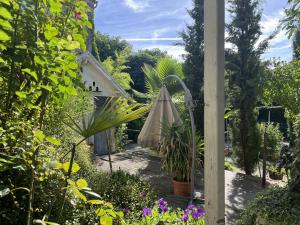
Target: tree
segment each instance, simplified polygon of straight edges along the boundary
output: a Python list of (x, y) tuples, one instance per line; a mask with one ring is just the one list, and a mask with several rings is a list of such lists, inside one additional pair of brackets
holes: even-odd
[(116, 37), (105, 34), (99, 33), (101, 32), (96, 32), (95, 35), (95, 43), (98, 52), (93, 52), (93, 54), (95, 57), (97, 53), (98, 54), (101, 62), (102, 62), (108, 58), (110, 57), (114, 60), (116, 60), (116, 52), (121, 52), (125, 50), (126, 49), (130, 49), (132, 48), (129, 43), (124, 40), (120, 40), (122, 39), (120, 37)]
[(126, 64), (129, 67), (125, 70), (131, 75), (132, 81), (133, 79), (132, 88), (135, 90), (142, 93), (146, 93), (145, 80), (145, 75), (142, 68), (146, 64), (147, 64), (154, 67), (160, 58), (162, 58), (166, 56), (166, 52), (164, 52), (158, 49), (153, 49), (149, 50), (148, 49), (144, 50), (140, 50), (136, 53), (130, 55)]
[(146, 82), (146, 88), (147, 92), (146, 97), (152, 100), (156, 97), (160, 89), (163, 85), (167, 85), (166, 86), (171, 95), (176, 94), (183, 91), (181, 85), (176, 81), (169, 79), (165, 79), (170, 75), (177, 75), (179, 78), (184, 79), (184, 75), (183, 71), (182, 64), (178, 63), (176, 60), (169, 57), (164, 57), (166, 58), (161, 58), (158, 62), (155, 67), (153, 67), (149, 65), (144, 65), (143, 70), (145, 74), (146, 79), (145, 84)]
[(229, 11), (232, 17), (231, 23), (227, 25), (228, 36), (227, 41), (232, 44), (232, 48), (228, 50), (226, 55), (229, 80), (228, 82), (229, 88), (229, 100), (231, 108), (237, 112), (236, 116), (233, 119), (233, 127), (232, 125), (233, 138), (234, 154), (240, 167), (242, 167), (247, 174), (251, 174), (258, 160), (258, 156), (260, 148), (259, 137), (259, 133), (257, 125), (257, 117), (255, 109), (261, 87), (261, 83), (263, 74), (263, 69), (260, 57), (268, 46), (268, 41), (271, 37), (260, 43), (257, 42), (261, 34), (260, 22), (261, 18), (261, 12), (259, 9), (260, 0), (229, 0)]
[(185, 60), (184, 67), (184, 71), (186, 75), (187, 86), (190, 90), (193, 97), (196, 103), (196, 106), (194, 110), (196, 127), (200, 134), (204, 136), (204, 97), (203, 88), (204, 66), (204, 0), (193, 0), (194, 4), (193, 9), (188, 11), (189, 14), (194, 21), (192, 25), (187, 25), (186, 31), (182, 32), (181, 36), (183, 40), (187, 54)]
[(105, 60), (103, 61), (103, 65), (111, 76), (113, 77), (120, 86), (126, 90), (130, 89), (133, 82), (129, 73), (126, 72), (127, 67), (126, 64), (128, 61), (129, 54), (131, 50), (127, 48), (119, 52), (115, 52), (115, 59), (112, 59), (114, 58), (110, 56)]
[(293, 56), (294, 60), (300, 60), (300, 27), (299, 27), (294, 34), (293, 41)]

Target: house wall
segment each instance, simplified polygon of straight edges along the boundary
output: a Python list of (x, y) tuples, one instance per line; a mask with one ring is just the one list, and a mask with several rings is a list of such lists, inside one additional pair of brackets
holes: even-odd
[(93, 96), (104, 96), (109, 97), (114, 96), (118, 96), (120, 95), (116, 89), (113, 85), (111, 80), (108, 80), (104, 74), (100, 74), (103, 72), (96, 68), (93, 64), (87, 63), (83, 65), (82, 66), (82, 71), (83, 81), (87, 89), (91, 91)]

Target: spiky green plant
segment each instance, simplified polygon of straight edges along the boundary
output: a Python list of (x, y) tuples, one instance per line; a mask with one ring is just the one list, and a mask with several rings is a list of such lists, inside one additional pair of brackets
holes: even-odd
[(182, 89), (179, 83), (173, 80), (166, 80), (166, 77), (170, 75), (176, 75), (183, 80), (184, 76), (183, 70), (182, 68), (182, 64), (177, 62), (176, 60), (169, 57), (165, 57), (160, 59), (155, 67), (153, 67), (149, 65), (144, 65), (143, 70), (144, 73), (146, 78), (145, 85), (147, 90), (147, 94), (146, 97), (151, 99), (156, 96), (160, 89), (164, 84), (166, 85), (171, 95), (176, 94), (183, 90)]
[(73, 118), (69, 117), (67, 124), (71, 129), (83, 137), (81, 142), (94, 135), (98, 133), (106, 130), (121, 124), (129, 122), (140, 118), (146, 113), (150, 110), (150, 106), (142, 105), (138, 103), (129, 103), (127, 99), (121, 98), (117, 98), (111, 97), (102, 109), (93, 113), (91, 117), (89, 117), (88, 121), (85, 119), (82, 120), (82, 123), (77, 120)]
[[(150, 106), (144, 106), (138, 103), (131, 103), (126, 99), (121, 97), (117, 98), (111, 97), (102, 109), (93, 113), (91, 117), (84, 116), (80, 119), (75, 119), (69, 116), (69, 120), (65, 123), (74, 131), (82, 137), (81, 141), (73, 145), (71, 151), (70, 164), (67, 175), (67, 178), (70, 178), (72, 170), (73, 163), (77, 146), (90, 137), (98, 133), (114, 127), (118, 125), (132, 121), (140, 118), (146, 113), (150, 110)], [(62, 215), (65, 202), (66, 192), (66, 188), (63, 195), (63, 200), (62, 204), (60, 208), (59, 219)], [(67, 187), (67, 181), (66, 184)]]

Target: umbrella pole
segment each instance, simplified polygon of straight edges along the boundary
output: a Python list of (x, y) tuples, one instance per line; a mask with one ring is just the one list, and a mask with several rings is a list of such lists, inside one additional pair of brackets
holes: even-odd
[(192, 156), (191, 175), (191, 190), (190, 203), (192, 203), (194, 199), (195, 194), (195, 164), (196, 150), (195, 135), (196, 135), (194, 119), (193, 110), (194, 106), (192, 96), (190, 91), (182, 80), (176, 75), (170, 75), (165, 78), (165, 79), (174, 78), (178, 80), (184, 90), (185, 94), (185, 102), (188, 108), (189, 113), (191, 121), (192, 135)]

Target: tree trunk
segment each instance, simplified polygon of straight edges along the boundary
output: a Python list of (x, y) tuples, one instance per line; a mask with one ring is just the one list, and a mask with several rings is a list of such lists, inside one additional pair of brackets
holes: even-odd
[(263, 167), (262, 171), (263, 169), (262, 174), (263, 172), (262, 179), (262, 186), (265, 187), (266, 185), (266, 151), (267, 153), (266, 145), (266, 128), (265, 126), (264, 134), (263, 149)]

